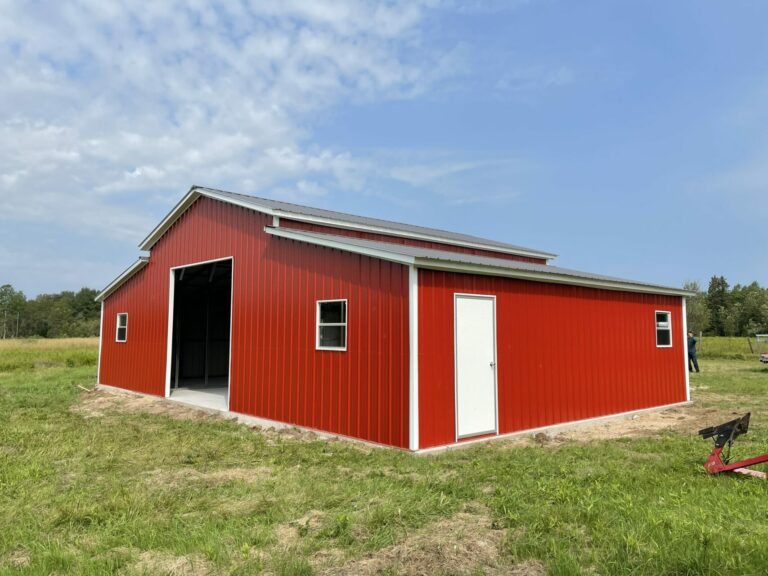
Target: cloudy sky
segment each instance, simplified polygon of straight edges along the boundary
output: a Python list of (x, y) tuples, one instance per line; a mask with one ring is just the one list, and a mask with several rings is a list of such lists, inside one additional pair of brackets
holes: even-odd
[(723, 274), (733, 283), (768, 282), (768, 3), (760, 1), (468, 0), (227, 1), (220, 6), (201, 0), (150, 2), (0, 0), (0, 284), (9, 282), (27, 294), (103, 286), (138, 256), (138, 243), (194, 183), (366, 215), (456, 230), (558, 253), (561, 266), (673, 285)]

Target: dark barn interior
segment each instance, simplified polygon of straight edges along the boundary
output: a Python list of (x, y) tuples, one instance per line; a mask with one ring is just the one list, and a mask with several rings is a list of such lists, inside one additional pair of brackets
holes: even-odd
[(174, 270), (174, 304), (171, 379), (173, 389), (182, 388), (224, 388), (228, 387), (230, 334), (232, 269), (232, 260), (225, 260)]

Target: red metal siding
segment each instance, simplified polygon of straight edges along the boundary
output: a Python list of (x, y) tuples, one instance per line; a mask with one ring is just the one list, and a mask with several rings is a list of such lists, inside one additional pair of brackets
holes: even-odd
[[(165, 388), (169, 268), (224, 257), (233, 257), (233, 283), (230, 409), (239, 412), (403, 448), (408, 446), (408, 270), (405, 266), (265, 235), (262, 228), (272, 220), (262, 214), (201, 197), (153, 247), (149, 264), (105, 301), (101, 370), (101, 383), (163, 396)], [(347, 352), (315, 351), (315, 319), (317, 299), (348, 298), (348, 348)], [(116, 313), (129, 312), (128, 343), (114, 343)]]
[[(497, 341), (498, 417), (500, 434), (678, 402), (686, 401), (685, 370), (682, 346), (682, 298), (602, 290), (494, 277), (420, 270), (419, 275), (419, 423), (421, 448), (455, 443), (454, 367), (454, 293), (496, 295)], [(655, 310), (672, 311), (673, 343), (672, 348), (657, 348), (655, 342)]]
[(445, 243), (435, 242), (403, 237), (363, 231), (346, 229), (292, 220), (281, 217), (280, 226), (284, 228), (341, 236), (358, 238), (404, 245), (413, 246), (459, 253), (484, 256), (514, 261), (519, 261), (540, 264), (548, 264), (546, 259), (509, 254), (488, 250), (478, 249)]

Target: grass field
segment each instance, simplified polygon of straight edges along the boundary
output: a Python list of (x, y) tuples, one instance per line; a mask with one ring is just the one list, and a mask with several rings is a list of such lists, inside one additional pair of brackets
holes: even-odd
[(92, 341), (0, 343), (0, 574), (274, 574), (278, 575), (351, 574), (537, 575), (544, 574), (765, 574), (768, 563), (767, 483), (747, 477), (708, 477), (701, 466), (711, 445), (695, 436), (696, 429), (751, 409), (753, 429), (736, 445), (740, 455), (751, 455), (768, 451), (768, 369), (753, 361), (702, 359), (702, 373), (692, 376), (694, 407), (534, 440), (503, 441), (428, 457), (340, 442), (321, 441), (308, 433), (261, 431), (164, 402), (87, 390), (95, 380), (96, 343)]

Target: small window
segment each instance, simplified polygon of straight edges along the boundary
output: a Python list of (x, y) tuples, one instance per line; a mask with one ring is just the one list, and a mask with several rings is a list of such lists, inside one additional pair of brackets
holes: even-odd
[(319, 350), (338, 350), (342, 351), (346, 350), (347, 338), (347, 300), (331, 300), (329, 301), (318, 301), (317, 306), (317, 337), (316, 348)]
[(116, 342), (127, 342), (128, 317), (128, 313), (117, 313), (116, 334)]
[(672, 341), (671, 314), (672, 313), (663, 311), (658, 311), (655, 313), (656, 323), (656, 343), (657, 347), (672, 347)]

